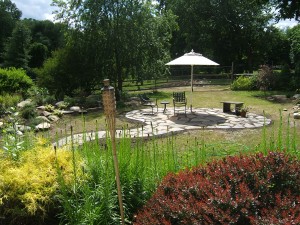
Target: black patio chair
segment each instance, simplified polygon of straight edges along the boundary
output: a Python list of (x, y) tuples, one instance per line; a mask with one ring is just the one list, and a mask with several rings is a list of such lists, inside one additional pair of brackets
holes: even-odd
[(158, 112), (158, 108), (157, 99), (153, 99), (148, 97), (148, 96), (145, 95), (147, 94), (142, 94), (140, 95), (139, 95), (141, 102), (141, 103), (143, 106), (147, 106), (151, 107), (152, 111), (152, 116), (154, 113), (154, 108), (156, 107), (157, 110), (155, 111)]

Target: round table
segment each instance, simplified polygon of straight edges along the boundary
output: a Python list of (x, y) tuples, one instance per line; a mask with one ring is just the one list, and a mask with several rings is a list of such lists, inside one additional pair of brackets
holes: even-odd
[(166, 105), (170, 103), (167, 101), (163, 101), (160, 103), (164, 105), (163, 112), (164, 113), (166, 113), (167, 109), (166, 110)]

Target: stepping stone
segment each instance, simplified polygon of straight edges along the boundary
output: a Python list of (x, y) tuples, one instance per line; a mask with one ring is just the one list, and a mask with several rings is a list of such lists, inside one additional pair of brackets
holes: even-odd
[(51, 124), (46, 122), (42, 122), (44, 123), (41, 123), (36, 126), (35, 127), (36, 130), (41, 131), (49, 130), (51, 128)]

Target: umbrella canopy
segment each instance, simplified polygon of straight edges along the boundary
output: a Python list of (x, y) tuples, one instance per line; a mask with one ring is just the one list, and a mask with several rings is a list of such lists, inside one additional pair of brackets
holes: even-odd
[(182, 56), (171, 61), (166, 64), (167, 65), (191, 65), (191, 88), (193, 92), (193, 66), (196, 65), (211, 65), (215, 66), (219, 65), (219, 64), (203, 56), (201, 55), (203, 54), (195, 53), (193, 50), (189, 53), (187, 53)]

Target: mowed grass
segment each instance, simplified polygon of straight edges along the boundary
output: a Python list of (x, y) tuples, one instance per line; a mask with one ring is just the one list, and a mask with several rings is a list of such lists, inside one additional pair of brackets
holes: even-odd
[[(269, 149), (277, 147), (283, 148), (288, 147), (292, 144), (299, 146), (300, 142), (297, 136), (300, 132), (300, 121), (292, 119), (293, 109), (296, 103), (291, 101), (278, 103), (267, 100), (266, 96), (279, 93), (271, 92), (265, 93), (258, 91), (231, 91), (228, 85), (209, 85), (201, 87), (199, 86), (194, 87), (194, 92), (191, 92), (190, 86), (158, 89), (158, 93), (146, 93), (151, 97), (158, 98), (159, 107), (164, 107), (160, 103), (161, 100), (171, 101), (169, 107), (172, 107), (172, 92), (185, 91), (188, 101), (188, 105), (194, 108), (222, 108), (222, 101), (230, 100), (231, 101), (242, 101), (248, 107), (250, 112), (265, 116), (272, 120), (272, 124), (265, 128), (230, 130), (215, 130), (201, 129), (175, 134), (174, 137), (177, 146), (184, 151), (187, 148), (192, 148), (200, 144), (204, 145), (208, 150), (209, 154), (218, 156), (223, 155), (234, 154), (238, 152), (250, 152), (261, 149), (262, 145), (266, 145)], [(105, 117), (102, 111), (89, 113), (85, 115), (69, 116), (65, 117), (59, 122), (46, 135), (50, 136), (52, 140), (57, 136), (62, 137), (71, 134), (71, 125), (74, 133), (78, 133), (106, 129), (105, 122)], [(133, 128), (141, 125), (137, 122), (129, 121), (125, 118), (125, 112), (131, 109), (127, 108), (123, 111), (119, 109), (117, 117), (117, 129), (125, 127)], [(165, 142), (167, 138), (161, 138), (160, 141)], [(135, 92), (130, 94), (136, 95), (139, 93)]]
[[(184, 147), (189, 140), (204, 140), (205, 147), (210, 150), (212, 155), (232, 154), (238, 152), (250, 152), (261, 149), (263, 144), (266, 144), (269, 149), (279, 147), (282, 148), (291, 147), (292, 143), (299, 147), (300, 141), (297, 136), (300, 132), (300, 121), (293, 119), (294, 107), (296, 103), (295, 101), (277, 102), (267, 100), (267, 96), (273, 95), (279, 93), (271, 92), (265, 93), (258, 91), (230, 91), (229, 86), (225, 86), (212, 86), (194, 87), (194, 91), (192, 93), (190, 87), (184, 87), (159, 90), (172, 94), (173, 91), (185, 91), (188, 99), (188, 105), (192, 104), (193, 108), (222, 108), (222, 104), (221, 101), (239, 101), (244, 102), (245, 106), (249, 107), (249, 112), (251, 112), (259, 115), (263, 115), (272, 120), (272, 124), (265, 127), (265, 129), (261, 128), (249, 129), (227, 130), (201, 130), (191, 131), (181, 134), (176, 137), (177, 143), (181, 143)], [(171, 98), (165, 100), (171, 101)]]

